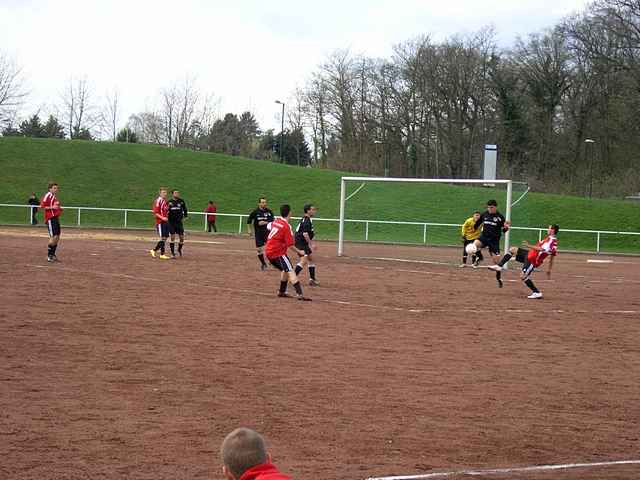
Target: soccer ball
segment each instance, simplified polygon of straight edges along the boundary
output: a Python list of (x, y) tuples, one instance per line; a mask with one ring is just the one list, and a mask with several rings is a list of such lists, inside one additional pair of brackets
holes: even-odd
[(475, 242), (470, 242), (472, 243), (467, 244), (465, 248), (467, 254), (472, 255), (476, 253), (477, 252), (477, 248), (475, 244)]

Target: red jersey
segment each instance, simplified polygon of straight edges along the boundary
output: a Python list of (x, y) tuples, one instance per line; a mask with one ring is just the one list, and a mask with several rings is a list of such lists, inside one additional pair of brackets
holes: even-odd
[(269, 231), (265, 252), (267, 258), (272, 259), (286, 255), (288, 248), (295, 244), (292, 230), (287, 220), (281, 217), (277, 217), (273, 222), (269, 223), (267, 227)]
[(207, 220), (210, 221), (216, 221), (216, 215), (214, 214), (217, 210), (217, 207), (214, 205), (209, 205), (205, 211), (208, 215), (207, 216)]
[(240, 480), (290, 480), (290, 477), (283, 474), (279, 472), (277, 468), (273, 464), (269, 463), (265, 463), (252, 467), (244, 472), (240, 478)]
[[(62, 214), (62, 209), (56, 195), (51, 192), (47, 192), (40, 202), (40, 208), (43, 209), (45, 222), (49, 221), (52, 218), (58, 217)], [(53, 207), (53, 209), (46, 208), (48, 207)]]
[(158, 219), (158, 215), (167, 218), (168, 214), (168, 204), (166, 200), (159, 196), (154, 202), (153, 211), (156, 221), (156, 225), (163, 223), (164, 221), (159, 218)]
[(540, 266), (546, 258), (550, 255), (557, 256), (557, 240), (555, 236), (551, 235), (545, 238), (541, 241), (537, 242), (536, 246), (541, 248), (541, 250), (536, 250), (530, 249), (528, 256), (528, 261), (536, 268)]

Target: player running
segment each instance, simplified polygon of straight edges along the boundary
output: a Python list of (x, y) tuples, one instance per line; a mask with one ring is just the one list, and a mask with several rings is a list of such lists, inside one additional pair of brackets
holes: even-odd
[(315, 248), (315, 243), (313, 242), (314, 232), (312, 219), (317, 211), (317, 208), (311, 204), (307, 204), (303, 206), (304, 214), (295, 232), (295, 248), (300, 251), (300, 259), (295, 268), (295, 274), (299, 275), (306, 265), (308, 268), (310, 277), (309, 286), (318, 286), (319, 284), (316, 278), (316, 267), (312, 255)]
[[(496, 200), (489, 200), (487, 203), (487, 209), (474, 224), (474, 228), (478, 228), (482, 225), (482, 232), (478, 238), (473, 241), (478, 251), (485, 247), (487, 247), (491, 256), (493, 263), (497, 264), (500, 257), (500, 240), (502, 234), (510, 229), (511, 222), (506, 220), (504, 216), (497, 211), (497, 204)], [(501, 277), (501, 273), (497, 270), (496, 277), (499, 287), (502, 288), (503, 284)]]
[(267, 229), (268, 224), (274, 221), (274, 216), (272, 211), (267, 206), (267, 199), (263, 197), (259, 198), (258, 207), (250, 213), (247, 222), (248, 233), (251, 234), (252, 226), (255, 239), (255, 244), (258, 258), (261, 264), (261, 270), (265, 270), (268, 268), (264, 259), (263, 248), (266, 243), (269, 233)]
[[(463, 243), (463, 254), (461, 268), (466, 266), (468, 255), (466, 251), (466, 246), (471, 243), (479, 237), (482, 230), (482, 225), (476, 228), (475, 224), (479, 220), (481, 215), (480, 211), (475, 211), (472, 217), (469, 217), (464, 223), (461, 228), (461, 232)], [(478, 249), (472, 256), (472, 264), (475, 269), (478, 266), (479, 262), (483, 260), (482, 252)]]
[(172, 197), (168, 202), (168, 228), (170, 236), (170, 248), (173, 258), (176, 258), (175, 249), (175, 236), (177, 233), (179, 237), (178, 252), (179, 256), (182, 257), (182, 253), (184, 242), (184, 235), (183, 218), (188, 218), (188, 213), (186, 204), (183, 199), (180, 198), (180, 192), (177, 190), (172, 190)]
[(59, 187), (57, 183), (52, 182), (48, 184), (48, 191), (42, 199), (40, 203), (40, 207), (44, 212), (44, 219), (48, 229), (49, 239), (47, 261), (52, 262), (59, 261), (56, 254), (61, 232), (59, 218), (62, 212), (62, 208), (58, 199), (57, 194)]
[(159, 190), (159, 195), (156, 199), (152, 210), (156, 221), (156, 230), (160, 239), (152, 250), (149, 251), (152, 257), (156, 258), (158, 250), (160, 253), (159, 258), (163, 260), (171, 259), (171, 257), (165, 255), (165, 247), (166, 241), (169, 236), (168, 217), (168, 204), (166, 200), (167, 194), (167, 188), (162, 186)]
[(546, 258), (550, 256), (549, 265), (547, 271), (547, 277), (551, 279), (551, 274), (555, 257), (557, 254), (557, 236), (559, 229), (559, 225), (555, 224), (549, 226), (547, 231), (548, 235), (542, 240), (533, 245), (524, 240), (523, 245), (525, 248), (512, 247), (509, 251), (500, 261), (497, 265), (489, 266), (490, 269), (500, 272), (508, 261), (514, 256), (517, 262), (523, 263), (521, 274), (521, 278), (525, 285), (532, 290), (532, 294), (526, 297), (530, 299), (539, 299), (543, 297), (542, 293), (539, 291), (530, 278), (535, 269), (540, 267)]
[[(290, 297), (287, 293), (287, 288), (288, 282), (291, 282), (297, 294), (297, 299), (301, 301), (311, 301), (310, 298), (304, 297), (302, 288), (296, 274), (288, 257), (287, 252), (289, 248), (294, 246), (293, 232), (289, 223), (289, 218), (291, 213), (290, 206), (285, 204), (281, 206), (280, 211), (281, 216), (275, 219), (269, 226), (269, 232), (265, 250), (266, 255), (272, 265), (277, 269), (281, 271), (280, 284), (280, 288), (278, 292), (278, 297)], [(299, 255), (304, 252), (298, 252)]]

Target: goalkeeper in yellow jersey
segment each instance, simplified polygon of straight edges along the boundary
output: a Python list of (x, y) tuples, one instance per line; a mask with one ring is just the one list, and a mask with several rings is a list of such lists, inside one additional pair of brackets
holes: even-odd
[[(463, 243), (463, 254), (461, 268), (466, 266), (468, 255), (466, 251), (466, 246), (471, 243), (479, 237), (482, 231), (482, 223), (475, 229), (475, 225), (479, 220), (481, 215), (480, 211), (475, 211), (472, 217), (467, 219), (462, 226), (461, 232)], [(472, 257), (472, 264), (474, 268), (477, 267), (478, 263), (484, 259), (480, 249)]]

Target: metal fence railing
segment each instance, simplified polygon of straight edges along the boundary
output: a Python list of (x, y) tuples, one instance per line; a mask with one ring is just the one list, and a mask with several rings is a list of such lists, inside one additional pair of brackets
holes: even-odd
[[(417, 244), (448, 245), (454, 244), (458, 238), (461, 225), (456, 223), (417, 222), (382, 220), (345, 219), (348, 241), (375, 241)], [(640, 232), (609, 231), (574, 229), (562, 229), (560, 233), (562, 250), (569, 251), (581, 251), (597, 253), (640, 253)], [(152, 223), (151, 210), (128, 208), (124, 209), (76, 206), (64, 206), (63, 225), (82, 227), (135, 228), (148, 228)], [(38, 208), (29, 205), (9, 204), (0, 204), (0, 224), (27, 225), (32, 221), (31, 208)], [(246, 214), (224, 213), (215, 212), (219, 231), (226, 233), (242, 233), (248, 217)], [(546, 227), (529, 227), (513, 226), (512, 231), (513, 239), (512, 244), (517, 245), (523, 238), (531, 241), (533, 236), (542, 239), (546, 233)], [(314, 221), (324, 225), (319, 230), (319, 238), (333, 240), (337, 239), (339, 219), (314, 217)], [(190, 211), (189, 218), (202, 217), (196, 222), (206, 231), (208, 213)], [(187, 222), (186, 227), (194, 224)]]

